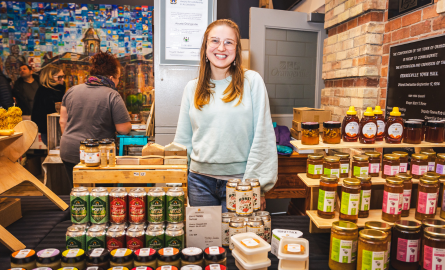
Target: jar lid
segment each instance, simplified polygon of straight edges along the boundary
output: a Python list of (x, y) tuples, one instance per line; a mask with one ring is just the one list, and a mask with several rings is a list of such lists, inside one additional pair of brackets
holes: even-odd
[(115, 142), (115, 139), (113, 138), (105, 138), (101, 140), (105, 141), (109, 141), (113, 143)]
[(133, 251), (127, 248), (120, 248), (111, 251), (111, 261), (117, 263), (124, 263), (132, 260), (133, 258)]
[(386, 232), (380, 230), (370, 229), (364, 229), (359, 232), (360, 237), (365, 239), (372, 240), (377, 240), (377, 241), (386, 239), (388, 235)]
[(359, 228), (358, 227), (355, 223), (347, 221), (343, 221), (339, 220), (341, 221), (336, 221), (332, 223), (332, 228), (339, 231), (355, 231)]
[(422, 225), (425, 227), (443, 228), (445, 228), (445, 221), (437, 219), (425, 219), (422, 221)]
[(226, 266), (225, 266), (221, 264), (209, 264), (211, 265), (207, 265), (205, 268), (205, 270), (225, 270), (227, 269)]
[(383, 111), (382, 111), (380, 106), (375, 106), (375, 108), (373, 112), (375, 114), (383, 114)]
[(103, 140), (98, 143), (100, 144), (111, 144), (112, 142), (107, 140)]
[(378, 230), (386, 232), (391, 231), (391, 225), (385, 222), (373, 221), (367, 221), (369, 222), (365, 222), (365, 229), (369, 229)]
[(234, 179), (229, 179), (228, 182), (233, 183), (238, 183), (242, 181), (241, 179), (233, 178)]
[(334, 156), (337, 156), (341, 158), (349, 158), (350, 156), (350, 154), (349, 153), (339, 152), (337, 153), (335, 153)]
[(41, 264), (50, 264), (57, 261), (61, 259), (61, 254), (59, 250), (57, 249), (49, 248), (51, 249), (46, 249), (40, 250), (37, 254), (37, 262), (39, 262)]
[(202, 270), (202, 267), (199, 265), (184, 265), (186, 266), (182, 266), (181, 269), (182, 270)]
[(422, 128), (422, 124), (421, 122), (413, 121), (406, 121), (404, 124), (405, 127), (408, 128)]
[(364, 116), (374, 116), (374, 111), (373, 113), (372, 107), (367, 107), (366, 111), (364, 112)]
[(323, 125), (324, 128), (339, 128), (341, 127), (341, 123), (336, 121), (326, 121), (328, 122), (324, 122)]
[(357, 176), (354, 177), (362, 182), (370, 182), (371, 180), (371, 176), (367, 174), (361, 174)]
[(227, 254), (226, 250), (222, 247), (214, 246), (210, 247), (209, 247), (204, 250), (204, 258), (209, 261), (213, 262), (217, 262), (226, 258)]
[(100, 267), (96, 266), (91, 266), (84, 269), (85, 270), (106, 270), (108, 269), (104, 269)]
[(445, 159), (445, 153), (438, 153), (437, 156), (438, 157), (442, 159)]
[(100, 140), (96, 139), (85, 139), (85, 141), (90, 142), (97, 142)]
[(82, 140), (81, 139), (80, 144), (85, 144), (89, 141), (85, 140)]
[(301, 123), (302, 128), (305, 129), (318, 129), (319, 127), (319, 123), (317, 122), (305, 122)]
[(155, 250), (151, 248), (141, 248), (143, 249), (139, 249), (134, 252), (135, 256), (135, 261), (140, 262), (151, 262), (156, 260), (157, 256), (156, 250)]
[(80, 262), (85, 260), (86, 254), (85, 256), (85, 252), (83, 249), (79, 249), (75, 248), (77, 249), (71, 249), (65, 250), (62, 254), (62, 262), (69, 263), (75, 263)]
[(181, 255), (178, 249), (177, 248), (167, 247), (165, 248), (160, 249), (157, 251), (159, 255), (158, 260), (165, 262), (173, 262), (180, 259)]
[(181, 259), (190, 263), (197, 262), (203, 259), (203, 253), (202, 249), (195, 247), (189, 247), (181, 250)]
[(437, 184), (439, 181), (439, 175), (433, 175), (433, 173), (434, 172), (429, 172), (432, 173), (432, 174), (429, 175), (425, 174), (418, 180), (422, 183), (425, 184)]
[(395, 222), (395, 225), (396, 227), (408, 230), (417, 230), (421, 227), (421, 223), (417, 222), (418, 221), (403, 220), (399, 220)]
[(379, 152), (365, 152), (364, 154), (367, 156), (374, 158), (380, 157), (381, 155), (381, 153)]
[(412, 179), (412, 175), (411, 175), (407, 173), (398, 173), (400, 174), (396, 175), (396, 177), (402, 179), (404, 181), (408, 181)]
[(345, 113), (348, 115), (356, 115), (357, 114), (354, 106), (350, 106), (348, 111)]
[(12, 253), (10, 257), (12, 263), (19, 265), (20, 264), (26, 264), (30, 262), (32, 262), (36, 260), (36, 254), (35, 250), (31, 249), (22, 249), (24, 250), (19, 250)]
[(75, 267), (70, 267), (66, 266), (68, 267), (63, 267), (56, 269), (59, 270), (82, 270)]
[(120, 266), (119, 266), (116, 266), (108, 268), (108, 270), (132, 270), (126, 267)]
[(323, 174), (325, 175), (321, 175), (320, 179), (324, 181), (331, 182), (338, 182), (338, 177), (335, 175), (329, 175)]
[(421, 119), (409, 119), (406, 121), (412, 121), (416, 122), (425, 123), (425, 120)]
[(110, 251), (109, 253), (108, 249), (102, 248), (93, 248), (87, 252), (87, 259), (86, 257), (87, 262), (88, 262), (95, 264), (99, 264), (108, 261), (110, 257)]
[(401, 185), (403, 184), (404, 180), (397, 177), (387, 177), (386, 179), (386, 183), (392, 184)]
[(344, 184), (352, 186), (360, 186), (361, 184), (360, 180), (359, 180), (355, 178), (347, 178), (343, 179), (343, 184)]
[(434, 156), (434, 157), (436, 156), (436, 152), (434, 151), (428, 150), (424, 150), (419, 152), (421, 153), (419, 154), (423, 154), (426, 155), (430, 157), (430, 156)]
[(99, 143), (95, 142), (88, 142), (88, 143), (84, 145), (87, 147), (98, 147), (99, 145)]
[(443, 127), (441, 128), (445, 127), (445, 123), (440, 121), (428, 121), (427, 126), (432, 127), (440, 127), (438, 128)]
[(369, 156), (365, 155), (355, 155), (354, 157), (353, 155), (353, 160), (358, 161), (367, 161), (369, 160)]
[(323, 159), (324, 156), (321, 154), (310, 154), (309, 156), (308, 154), (308, 159), (315, 160)]
[(425, 235), (437, 238), (445, 238), (445, 230), (444, 228), (440, 228), (428, 227), (424, 229), (424, 233)]
[(393, 152), (392, 153), (392, 154), (397, 155), (402, 158), (407, 157), (408, 155), (408, 153), (403, 151), (395, 151)]
[(137, 266), (139, 267), (135, 267), (130, 270), (155, 270), (154, 268), (147, 266)]
[(428, 159), (428, 156), (423, 154), (412, 154), (411, 157), (418, 160), (424, 160)]
[(390, 116), (401, 116), (401, 112), (399, 111), (399, 107), (393, 107), (392, 111), (390, 112)]
[(389, 160), (399, 160), (400, 158), (400, 156), (392, 154), (385, 154), (384, 157), (384, 159)]
[(325, 156), (324, 159), (325, 161), (330, 162), (338, 162), (340, 161), (340, 157), (334, 156)]

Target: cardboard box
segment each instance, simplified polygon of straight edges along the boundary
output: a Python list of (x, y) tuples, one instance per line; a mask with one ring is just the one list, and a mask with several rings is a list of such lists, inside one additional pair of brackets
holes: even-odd
[(4, 227), (6, 227), (13, 223), (22, 217), (21, 208), (21, 203), (19, 198), (13, 198), (7, 197), (5, 198), (0, 198), (0, 225)]
[(323, 122), (330, 121), (331, 119), (331, 111), (325, 110), (306, 107), (302, 107), (300, 108), (294, 108), (293, 111), (293, 120), (297, 122), (317, 122), (321, 123)]
[(140, 158), (139, 163), (141, 165), (163, 165), (164, 163), (164, 157), (160, 156), (144, 156)]
[(296, 130), (292, 128), (290, 129), (291, 137), (297, 140), (301, 140), (301, 131), (296, 131)]

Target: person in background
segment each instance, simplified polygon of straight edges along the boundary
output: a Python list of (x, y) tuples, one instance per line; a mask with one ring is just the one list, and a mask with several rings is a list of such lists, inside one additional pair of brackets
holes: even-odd
[(231, 20), (221, 19), (210, 24), (204, 34), (201, 50), (199, 76), (187, 84), (184, 90), (174, 142), (185, 145), (191, 160), (188, 177), (188, 196), (191, 206), (203, 206), (222, 205), (222, 211), (226, 213), (226, 182), (231, 178), (258, 178), (261, 185), (261, 210), (266, 208), (265, 192), (271, 190), (277, 180), (278, 166), (278, 160), (275, 135), (272, 122), (267, 91), (263, 80), (257, 72), (243, 69), (242, 64), (240, 34), (238, 26)]
[(38, 130), (41, 134), (42, 142), (47, 146), (47, 115), (56, 112), (55, 103), (61, 102), (64, 95), (66, 87), (65, 84), (65, 75), (62, 67), (54, 65), (47, 65), (40, 71), (40, 85), (35, 94), (31, 116), (31, 120), (37, 124)]
[(0, 107), (2, 107), (7, 110), (8, 108), (13, 106), (14, 100), (13, 102), (12, 92), (10, 84), (11, 80), (4, 75), (3, 72), (3, 66), (1, 62), (1, 57), (0, 59)]
[(73, 167), (80, 162), (79, 149), (81, 140), (90, 139), (114, 138), (116, 130), (119, 134), (128, 134), (131, 130), (130, 117), (123, 100), (116, 88), (119, 83), (121, 71), (121, 66), (118, 60), (110, 53), (99, 52), (90, 58), (90, 75), (85, 84), (76, 85), (69, 89), (63, 98), (60, 115), (60, 125), (62, 133), (60, 148), (61, 150), (60, 155), (72, 185), (73, 181)]
[(35, 95), (40, 85), (39, 81), (39, 77), (37, 74), (33, 74), (32, 68), (26, 64), (22, 64), (19, 69), (20, 76), (14, 84), (13, 89), (13, 96), (16, 100), (17, 106), (21, 108), (23, 115), (31, 115)]

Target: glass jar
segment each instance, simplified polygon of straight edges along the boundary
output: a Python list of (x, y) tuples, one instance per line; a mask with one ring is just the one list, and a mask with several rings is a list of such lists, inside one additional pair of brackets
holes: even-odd
[(324, 156), (323, 169), (324, 170), (323, 174), (328, 175), (335, 175), (338, 177), (340, 177), (340, 157), (332, 156), (326, 156), (325, 158)]
[(301, 142), (304, 145), (318, 145), (319, 143), (319, 123), (317, 122), (303, 122), (301, 125), (302, 129), (302, 133)]
[(181, 266), (190, 265), (196, 265), (203, 266), (203, 253), (202, 249), (195, 247), (188, 247), (190, 248), (186, 248), (181, 251)]
[(57, 269), (61, 267), (61, 254), (59, 250), (58, 249), (54, 249), (50, 248), (52, 249), (46, 249), (40, 250), (37, 254), (36, 266), (39, 267), (48, 267), (53, 269)]
[(82, 249), (69, 249), (67, 250), (66, 250), (62, 253), (61, 264), (62, 267), (74, 267), (78, 269), (84, 269), (85, 267), (85, 257), (86, 259), (85, 251)]
[(111, 254), (110, 267), (114, 267), (119, 266), (125, 267), (129, 269), (132, 269), (134, 264), (133, 255), (134, 255), (132, 250), (125, 248), (120, 248), (118, 249), (113, 250), (109, 253)]
[(99, 143), (95, 142), (87, 142), (89, 143), (85, 144), (86, 148), (84, 151), (85, 151), (85, 165), (88, 167), (96, 167), (100, 165), (100, 158)]
[(385, 253), (384, 265), (384, 269), (388, 269), (389, 267), (391, 248), (391, 242), (392, 226), (389, 224), (385, 222), (371, 221), (367, 221), (369, 222), (365, 222), (365, 229), (372, 229), (382, 231), (388, 234), (388, 240), (387, 249)]
[(380, 175), (381, 153), (379, 152), (365, 152), (365, 156), (366, 154), (369, 158), (369, 175), (372, 177), (379, 177)]
[(435, 167), (436, 153), (435, 151), (427, 150), (424, 150), (420, 151), (420, 154), (423, 154), (428, 156), (428, 172), (433, 172), (435, 171)]
[(409, 215), (411, 201), (412, 189), (412, 184), (413, 186), (412, 180), (412, 176), (406, 173), (401, 173), (397, 175), (397, 179), (398, 178), (403, 180), (403, 193), (402, 212), (402, 217), (408, 217)]
[(445, 176), (445, 153), (439, 153), (437, 155), (435, 163), (436, 163), (436, 167), (435, 172), (440, 175), (440, 178), (444, 178)]
[(355, 155), (357, 156), (353, 156), (352, 167), (352, 175), (354, 176), (358, 176), (364, 174), (369, 174), (369, 157), (366, 155)]
[(385, 154), (383, 160), (382, 164), (383, 169), (382, 178), (386, 179), (387, 177), (391, 177), (397, 175), (399, 172), (400, 163), (400, 159), (398, 155), (390, 154)]
[(85, 146), (87, 142), (88, 141), (83, 140), (81, 141), (80, 142), (79, 154), (80, 156), (80, 162), (81, 164), (85, 164), (85, 152), (86, 146)]
[(427, 173), (428, 167), (428, 156), (427, 156), (423, 154), (412, 154), (411, 157), (411, 173), (414, 179), (420, 179), (423, 174)]
[(426, 125), (427, 123), (428, 122), (422, 119), (410, 119), (406, 120), (409, 121), (418, 122), (422, 124), (422, 128), (421, 139), (423, 142), (425, 138), (426, 129), (427, 125)]
[(388, 240), (387, 233), (379, 230), (368, 229), (364, 229), (359, 232), (358, 249), (357, 270), (368, 269), (374, 269), (383, 268), (385, 263), (385, 256), (387, 249)]
[(332, 121), (328, 121), (323, 123), (323, 143), (330, 144), (339, 144), (341, 140), (341, 124), (340, 122)]
[(340, 153), (335, 153), (334, 156), (340, 157), (340, 178), (347, 178), (349, 177), (350, 163), (350, 157), (349, 153), (338, 152)]
[(423, 254), (423, 261), (422, 268), (423, 270), (438, 269), (444, 269), (445, 265), (445, 261), (443, 255), (445, 247), (445, 229), (441, 228), (425, 228), (424, 230), (422, 246)]
[(377, 131), (377, 122), (375, 118), (374, 119), (374, 114), (371, 107), (367, 107), (366, 112), (365, 110), (364, 115), (361, 120), (359, 126), (359, 142), (363, 144), (374, 144), (376, 139)]
[(11, 268), (24, 268), (28, 270), (30, 270), (36, 268), (36, 254), (35, 250), (31, 249), (22, 249), (24, 250), (19, 250), (12, 253), (10, 257), (11, 264)]
[(156, 269), (157, 265), (157, 257), (158, 255), (154, 249), (150, 248), (144, 248), (134, 251), (134, 267), (144, 266), (148, 266), (154, 269)]
[(393, 222), (400, 220), (401, 216), (403, 196), (403, 180), (395, 177), (388, 177), (384, 186), (383, 198), (382, 211), (382, 218), (384, 221)]
[(104, 269), (108, 269), (110, 266), (110, 253), (107, 249), (103, 248), (94, 248), (96, 249), (92, 249), (87, 252), (86, 261), (86, 267), (98, 267)]
[(400, 144), (402, 140), (404, 125), (402, 117), (398, 107), (393, 107), (393, 109), (390, 113), (390, 115), (387, 120), (385, 130), (385, 142), (391, 144)]
[(358, 138), (359, 126), (359, 119), (356, 114), (357, 114), (355, 110), (354, 106), (350, 106), (346, 116), (343, 118), (342, 127), (342, 138), (344, 142), (357, 142)]
[(439, 194), (440, 185), (439, 180), (439, 175), (430, 173), (426, 174), (420, 178), (418, 188), (418, 198), (415, 216), (416, 219), (422, 221), (423, 219), (434, 218), (436, 213), (437, 205)]
[(358, 226), (354, 223), (347, 221), (336, 221), (332, 223), (330, 240), (329, 259), (329, 268), (332, 270), (355, 270), (356, 266), (357, 254)]
[(413, 121), (406, 121), (404, 125), (403, 140), (404, 143), (415, 144), (420, 144), (422, 140), (422, 123)]
[(103, 140), (99, 142), (100, 160), (100, 166), (102, 167), (106, 167), (108, 164), (109, 146), (112, 143), (109, 141)]
[(444, 141), (444, 133), (445, 123), (440, 121), (428, 121), (427, 126), (427, 128), (425, 136), (425, 140), (426, 142), (435, 143), (443, 143)]
[(159, 256), (158, 257), (158, 261), (157, 265), (158, 267), (170, 265), (175, 266), (178, 268), (180, 267), (180, 261), (181, 255), (179, 249), (170, 247), (166, 247), (168, 248), (163, 248), (159, 250), (158, 251)]
[(355, 222), (357, 222), (358, 218), (359, 201), (360, 199), (361, 184), (360, 180), (353, 178), (343, 178), (341, 202), (340, 212), (339, 216), (340, 220), (345, 220)]
[(322, 218), (331, 219), (335, 217), (335, 209), (336, 193), (338, 184), (338, 180), (337, 176), (333, 175), (322, 175), (321, 177), (319, 189), (318, 200), (317, 215)]
[(408, 154), (407, 152), (399, 151), (395, 151), (391, 153), (398, 156), (399, 156), (400, 163), (399, 172), (401, 173), (405, 173), (407, 172), (408, 164)]
[(219, 247), (215, 246), (213, 247), (209, 247), (204, 250), (204, 254), (205, 264), (206, 267), (213, 264), (217, 264), (225, 266), (227, 266), (227, 254), (226, 250), (222, 247)]
[(116, 149), (115, 140), (110, 138), (106, 138), (108, 139), (103, 139), (109, 141), (110, 143), (108, 146), (108, 151), (107, 155), (108, 165), (110, 167), (115, 167), (116, 158)]
[(311, 154), (309, 155), (308, 156), (307, 162), (306, 173), (307, 177), (313, 179), (320, 179), (320, 178), (323, 173), (323, 155), (319, 154)]
[(359, 204), (359, 212), (358, 217), (361, 218), (367, 218), (369, 215), (370, 206), (371, 194), (371, 190), (372, 184), (370, 175), (361, 175), (356, 177), (361, 183), (360, 199)]
[(419, 260), (421, 248), (421, 225), (419, 222), (406, 220), (395, 221), (392, 238), (392, 243), (394, 243), (391, 248), (391, 253), (395, 255), (391, 261), (391, 266), (396, 269), (413, 270), (417, 270), (419, 266)]

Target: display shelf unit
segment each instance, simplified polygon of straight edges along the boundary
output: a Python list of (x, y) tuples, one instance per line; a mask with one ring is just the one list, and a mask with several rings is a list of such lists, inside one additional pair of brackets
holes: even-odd
[(431, 143), (422, 141), (420, 144), (409, 144), (405, 143), (395, 144), (390, 144), (383, 142), (377, 142), (374, 144), (364, 144), (357, 142), (345, 142), (341, 141), (341, 143), (337, 144), (326, 144), (321, 142), (317, 145), (303, 145), (300, 140), (291, 140), (290, 142), (293, 146), (299, 150), (305, 150), (328, 149), (334, 149), (357, 148), (402, 148), (406, 147), (415, 148), (441, 147), (445, 147), (445, 143)]

